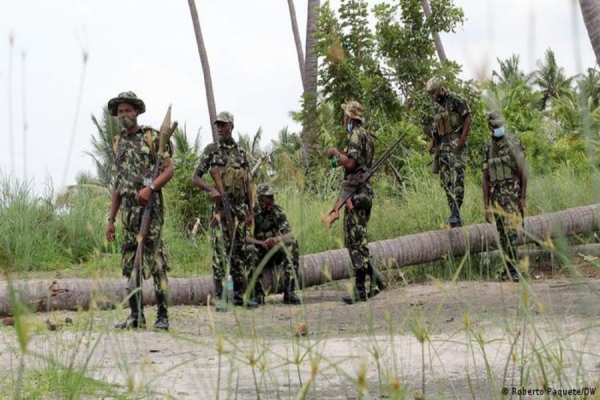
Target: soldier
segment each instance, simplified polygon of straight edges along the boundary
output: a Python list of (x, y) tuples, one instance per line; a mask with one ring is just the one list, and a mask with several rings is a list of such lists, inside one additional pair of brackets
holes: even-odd
[[(343, 301), (349, 305), (359, 301), (366, 301), (368, 297), (373, 297), (386, 287), (384, 279), (371, 263), (366, 230), (371, 212), (373, 193), (371, 186), (368, 182), (355, 192), (351, 199), (354, 206), (352, 210), (346, 208), (344, 214), (344, 225), (345, 245), (349, 252), (355, 275), (355, 284), (353, 293), (343, 297)], [(341, 105), (344, 112), (343, 123), (348, 133), (346, 150), (342, 152), (335, 148), (327, 149), (327, 158), (334, 158), (333, 163), (344, 168), (344, 178), (342, 185), (342, 192), (351, 192), (358, 187), (356, 183), (357, 175), (369, 169), (373, 165), (374, 147), (373, 140), (364, 128), (364, 108), (358, 101), (350, 101)], [(366, 292), (365, 284), (367, 275), (370, 275), (370, 292)]]
[[(282, 208), (276, 204), (274, 198), (275, 192), (269, 184), (263, 183), (258, 186), (257, 191), (258, 201), (254, 208), (254, 237), (248, 236), (246, 240), (249, 244), (247, 248), (250, 259), (255, 270), (263, 258), (269, 254), (271, 249), (276, 248), (275, 252), (271, 254), (265, 264), (263, 268), (272, 268), (274, 272), (284, 271), (284, 290), (283, 303), (288, 304), (300, 304), (301, 300), (294, 291), (298, 281), (299, 263), (298, 243), (295, 239), (287, 218)], [(259, 278), (255, 287), (255, 300), (262, 302), (264, 295)]]
[[(144, 209), (150, 198), (154, 196), (149, 233), (144, 250), (143, 263), (143, 276), (146, 280), (151, 273), (153, 278), (157, 304), (157, 318), (154, 326), (158, 329), (168, 330), (169, 326), (167, 309), (168, 287), (166, 260), (161, 244), (161, 232), (164, 219), (164, 200), (161, 190), (173, 176), (174, 168), (170, 157), (172, 153), (170, 143), (166, 147), (163, 156), (163, 166), (157, 178), (153, 182), (152, 178), (159, 143), (158, 132), (149, 127), (138, 126), (137, 116), (145, 112), (145, 103), (132, 92), (123, 92), (108, 102), (108, 108), (111, 115), (116, 117), (123, 128), (115, 144), (114, 188), (112, 192), (106, 237), (109, 242), (115, 241), (115, 217), (120, 207), (124, 231), (121, 253), (123, 275), (130, 279), (133, 272), (133, 265)], [(132, 314), (124, 321), (115, 326), (120, 329), (137, 328), (145, 328), (146, 322), (143, 310), (142, 291), (138, 290), (128, 298)], [(136, 288), (128, 288), (129, 293)], [(160, 266), (157, 257), (162, 259)]]
[(426, 83), (426, 89), (433, 101), (435, 110), (434, 123), (435, 127), (429, 148), (430, 153), (436, 153), (437, 162), (439, 166), (440, 181), (446, 195), (451, 214), (447, 222), (452, 227), (462, 227), (460, 212), (464, 197), (464, 178), (466, 166), (466, 146), (471, 124), (471, 112), (467, 103), (455, 94), (446, 89), (439, 78), (433, 77)]
[[(223, 287), (223, 282), (228, 271), (232, 277), (234, 289), (233, 304), (237, 306), (258, 307), (257, 303), (251, 299), (244, 299), (250, 272), (246, 269), (247, 257), (245, 250), (245, 242), (247, 234), (247, 227), (252, 224), (253, 218), (252, 204), (253, 206), (250, 169), (246, 152), (238, 146), (232, 137), (232, 132), (234, 125), (234, 116), (228, 112), (220, 112), (214, 122), (218, 129), (219, 140), (210, 144), (204, 149), (192, 180), (193, 184), (203, 190), (209, 192), (215, 204), (213, 223), (213, 258), (212, 263), (217, 311), (227, 311)], [(234, 222), (230, 221), (234, 226), (228, 226), (222, 199), (222, 193), (214, 186), (207, 183), (202, 177), (207, 172), (223, 183), (224, 194), (228, 197)]]
[(493, 111), (487, 114), (488, 126), (492, 135), (491, 140), (484, 144), (482, 153), (483, 163), (483, 192), (486, 222), (491, 223), (491, 215), (494, 215), (506, 266), (500, 275), (501, 280), (511, 280), (518, 283), (519, 275), (516, 266), (518, 261), (516, 248), (517, 230), (523, 215), (526, 204), (527, 170), (524, 149), (519, 139), (511, 133), (505, 130), (503, 121), (498, 111)]

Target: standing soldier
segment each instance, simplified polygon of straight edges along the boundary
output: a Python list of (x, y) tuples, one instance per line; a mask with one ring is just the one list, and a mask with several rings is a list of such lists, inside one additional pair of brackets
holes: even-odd
[(467, 103), (455, 94), (446, 89), (439, 78), (433, 77), (426, 83), (426, 89), (433, 101), (435, 110), (434, 123), (435, 127), (429, 148), (430, 153), (435, 153), (439, 169), (441, 184), (446, 194), (447, 200), (451, 213), (448, 223), (451, 227), (462, 227), (460, 212), (464, 197), (464, 178), (466, 167), (466, 145), (471, 123), (471, 112)]
[[(254, 236), (247, 236), (249, 258), (255, 269), (264, 257), (271, 253), (270, 258), (265, 262), (264, 268), (272, 268), (274, 273), (284, 270), (284, 290), (283, 303), (288, 304), (301, 304), (301, 299), (295, 294), (295, 288), (298, 281), (299, 265), (299, 258), (298, 243), (295, 239), (287, 218), (282, 208), (276, 204), (274, 198), (275, 192), (269, 184), (263, 183), (258, 186), (257, 191), (258, 201), (254, 208)], [(255, 299), (261, 302), (263, 294), (262, 287), (257, 276), (257, 283), (255, 287)], [(276, 251), (270, 252), (275, 247)]]
[[(331, 159), (333, 164), (344, 167), (344, 179), (342, 183), (342, 191), (349, 193), (358, 188), (350, 200), (354, 206), (351, 210), (346, 207), (344, 214), (344, 225), (345, 245), (349, 252), (355, 275), (355, 286), (352, 294), (343, 297), (343, 301), (349, 304), (361, 301), (366, 301), (368, 297), (372, 297), (386, 288), (385, 280), (374, 267), (370, 259), (367, 236), (367, 225), (370, 218), (373, 194), (371, 186), (368, 182), (359, 189), (357, 183), (357, 175), (368, 170), (373, 165), (374, 147), (373, 140), (364, 128), (364, 108), (358, 101), (350, 101), (341, 105), (344, 112), (343, 123), (348, 133), (346, 149), (342, 152), (335, 148), (327, 149), (327, 157)], [(370, 276), (371, 285), (369, 293), (365, 292), (366, 275)]]
[(511, 280), (518, 283), (519, 276), (516, 266), (518, 261), (516, 248), (517, 230), (524, 213), (526, 204), (527, 170), (524, 149), (519, 139), (511, 133), (505, 131), (503, 119), (497, 111), (493, 111), (487, 114), (488, 126), (492, 135), (491, 140), (484, 144), (482, 155), (483, 161), (483, 192), (486, 222), (491, 223), (491, 215), (494, 214), (497, 228), (506, 266), (500, 275), (500, 280)]
[[(237, 306), (255, 307), (259, 305), (253, 299), (244, 299), (244, 294), (246, 290), (251, 271), (246, 271), (247, 257), (245, 251), (245, 242), (247, 234), (247, 227), (253, 223), (252, 198), (252, 189), (249, 165), (246, 152), (238, 146), (231, 136), (234, 125), (234, 116), (228, 112), (220, 112), (214, 122), (218, 129), (219, 140), (210, 144), (204, 149), (192, 180), (193, 184), (203, 190), (209, 192), (215, 204), (213, 223), (213, 258), (212, 263), (217, 311), (226, 311), (225, 296), (223, 289), (223, 282), (228, 271), (232, 277), (234, 289), (233, 304)], [(212, 176), (216, 186), (209, 184), (201, 177), (208, 172)]]
[[(164, 220), (164, 201), (161, 189), (173, 177), (174, 169), (171, 159), (172, 150), (169, 143), (164, 149), (162, 170), (156, 179), (152, 180), (154, 166), (157, 160), (158, 144), (158, 132), (149, 127), (139, 127), (136, 117), (145, 112), (145, 103), (132, 92), (123, 92), (108, 102), (108, 108), (111, 115), (116, 117), (123, 128), (115, 144), (114, 188), (112, 192), (106, 237), (109, 242), (115, 241), (115, 218), (120, 207), (124, 229), (121, 253), (123, 275), (130, 279), (133, 272), (133, 266), (144, 209), (150, 198), (154, 195), (150, 226), (143, 257), (143, 277), (147, 278), (152, 274), (157, 304), (157, 318), (154, 326), (158, 329), (168, 330), (169, 326), (167, 309), (168, 287), (166, 264), (161, 248), (161, 232)], [(138, 290), (129, 297), (131, 314), (125, 321), (116, 325), (119, 329), (138, 328), (145, 328), (146, 322), (143, 310), (142, 291)], [(159, 257), (163, 260), (161, 264), (157, 262)], [(130, 292), (137, 288), (127, 288)]]

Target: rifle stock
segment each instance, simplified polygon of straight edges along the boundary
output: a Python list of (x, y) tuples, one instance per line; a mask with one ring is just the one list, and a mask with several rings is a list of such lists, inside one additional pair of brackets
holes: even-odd
[[(134, 288), (140, 287), (141, 283), (143, 255), (150, 227), (155, 195), (152, 194), (144, 209), (142, 220), (137, 240), (137, 246), (134, 261), (133, 268), (133, 272), (130, 278), (127, 287), (130, 291)], [(171, 126), (171, 105), (169, 105), (167, 112), (160, 129), (159, 136), (159, 148), (156, 157), (152, 178), (154, 180), (159, 176), (162, 171), (163, 165), (163, 155), (166, 143), (168, 143), (178, 124), (176, 121)]]
[(217, 189), (221, 195), (220, 198), (220, 204), (216, 204), (219, 208), (219, 212), (223, 218), (224, 217), (229, 234), (232, 239), (234, 235), (235, 226), (231, 204), (229, 196), (224, 190), (221, 173), (222, 167), (212, 167), (210, 170), (210, 174), (214, 181)]
[(395, 148), (399, 145), (406, 134), (403, 134), (368, 170), (355, 174), (349, 183), (354, 186), (354, 189), (341, 197), (330, 211), (325, 215), (321, 219), (327, 228), (330, 228), (335, 221), (339, 219), (339, 211), (345, 206), (351, 211), (354, 207), (352, 201), (352, 197), (364, 186), (368, 183), (370, 179), (390, 156)]

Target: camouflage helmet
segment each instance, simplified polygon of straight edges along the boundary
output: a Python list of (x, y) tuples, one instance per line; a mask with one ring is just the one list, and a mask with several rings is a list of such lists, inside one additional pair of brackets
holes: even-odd
[(365, 118), (364, 117), (364, 107), (360, 102), (352, 100), (342, 104), (341, 103), (341, 107), (346, 115), (353, 119), (359, 120), (364, 123)]
[(504, 120), (502, 116), (499, 111), (495, 110), (493, 110), (487, 114), (487, 118), (488, 125), (492, 126), (493, 127), (500, 127), (504, 125)]
[(227, 111), (221, 111), (217, 116), (214, 122), (215, 125), (218, 122), (222, 122), (234, 124), (234, 118), (233, 114)]
[(443, 88), (443, 84), (441, 79), (437, 77), (432, 77), (427, 81), (426, 86), (426, 91), (431, 94), (438, 92), (439, 90)]
[(137, 97), (135, 93), (131, 91), (121, 93), (116, 97), (109, 100), (108, 105), (108, 109), (111, 116), (117, 116), (117, 111), (119, 104), (124, 103), (130, 104), (135, 107), (139, 114), (146, 112), (146, 107), (143, 101)]
[(272, 196), (276, 193), (268, 183), (263, 183), (258, 185), (257, 190), (257, 195), (260, 196)]

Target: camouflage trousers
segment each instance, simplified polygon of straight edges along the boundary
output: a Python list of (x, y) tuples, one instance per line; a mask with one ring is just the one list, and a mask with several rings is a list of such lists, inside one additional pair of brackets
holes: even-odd
[[(259, 273), (259, 279), (263, 269), (272, 269), (278, 283), (282, 280), (280, 278), (283, 273), (283, 284), (290, 283), (293, 287), (297, 287), (298, 282), (299, 264), (299, 257), (298, 242), (294, 240), (284, 245), (269, 251), (260, 246), (252, 245), (247, 245), (246, 250), (248, 257), (249, 265), (252, 265), (252, 270)], [(279, 291), (275, 287), (275, 292)]]
[(455, 201), (460, 209), (464, 198), (464, 179), (466, 167), (466, 147), (458, 149), (458, 139), (440, 143), (438, 156), (439, 158), (439, 169), (440, 183), (446, 194), (448, 204), (451, 209)]
[(500, 243), (506, 263), (516, 268), (518, 260), (516, 245), (519, 230), (523, 228), (521, 226), (522, 221), (518, 207), (518, 203), (520, 194), (520, 186), (518, 181), (514, 180), (507, 180), (492, 186), (490, 194), (491, 205), (494, 215)]
[(212, 263), (213, 279), (222, 281), (226, 279), (227, 273), (231, 274), (234, 285), (240, 285), (242, 282), (245, 289), (249, 273), (252, 272), (247, 270), (248, 262), (245, 248), (247, 232), (246, 214), (247, 214), (246, 208), (241, 208), (235, 211), (235, 228), (232, 235), (230, 234), (225, 221), (220, 219), (217, 213), (215, 217), (217, 222), (213, 229), (213, 236), (212, 240), (213, 248)]
[[(344, 231), (345, 247), (348, 249), (354, 271), (362, 270), (366, 271), (368, 262), (370, 261), (370, 252), (368, 247), (367, 232), (367, 225), (370, 218), (372, 203), (372, 193), (363, 192), (354, 197), (353, 201), (354, 205), (354, 210), (345, 209), (344, 218)], [(360, 197), (360, 201), (357, 201), (357, 197)]]
[[(142, 264), (142, 275), (145, 280), (152, 276), (154, 281), (154, 287), (157, 292), (166, 292), (168, 285), (167, 270), (168, 272), (168, 258), (161, 235), (163, 220), (163, 209), (162, 204), (157, 195), (152, 212), (149, 232), (144, 249)], [(129, 279), (134, 271), (134, 261), (137, 248), (138, 240), (137, 240), (141, 225), (144, 206), (139, 205), (135, 199), (131, 198), (124, 198), (121, 210), (124, 232), (121, 250), (121, 257), (122, 271), (123, 275)]]

